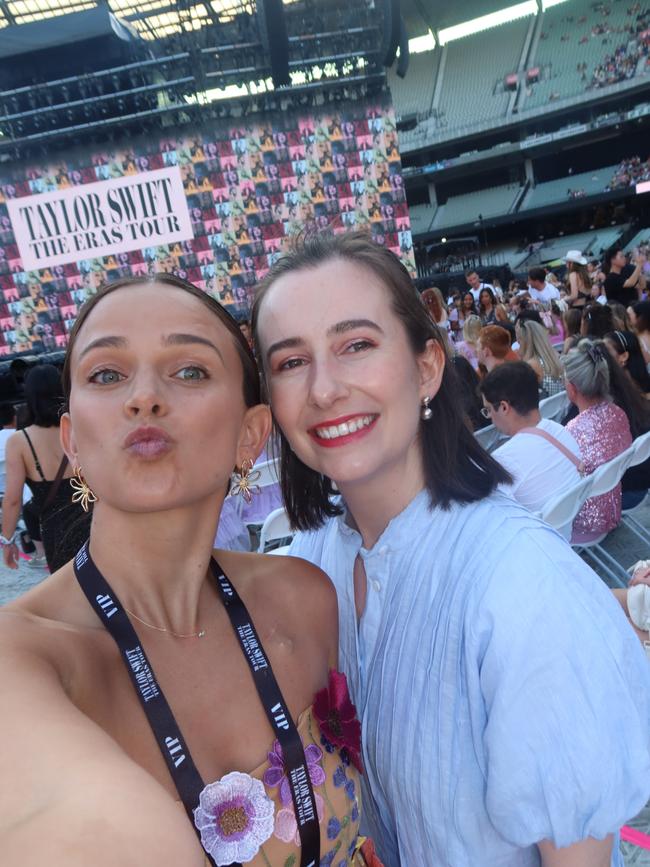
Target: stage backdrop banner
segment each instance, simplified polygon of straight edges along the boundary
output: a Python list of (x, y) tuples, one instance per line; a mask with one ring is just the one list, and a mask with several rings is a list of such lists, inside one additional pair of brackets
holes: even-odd
[(65, 348), (80, 307), (106, 282), (129, 277), (149, 277), (161, 272), (175, 274), (209, 293), (238, 318), (248, 318), (255, 288), (295, 235), (307, 231), (343, 231), (359, 227), (399, 257), (411, 274), (415, 274), (412, 240), (394, 115), (388, 94), (369, 99), (311, 109), (206, 121), (198, 128), (166, 128), (159, 133), (55, 154), (43, 163), (17, 161), (0, 165), (0, 357)]
[(165, 245), (194, 238), (180, 167), (173, 166), (130, 176), (101, 181), (7, 201), (7, 206), (20, 256), (25, 270), (32, 271), (93, 258), (119, 254), (151, 246)]

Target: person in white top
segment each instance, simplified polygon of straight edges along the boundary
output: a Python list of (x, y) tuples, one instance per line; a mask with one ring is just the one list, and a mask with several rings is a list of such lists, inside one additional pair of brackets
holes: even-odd
[[(511, 438), (492, 453), (513, 478), (513, 485), (501, 485), (502, 490), (532, 512), (537, 513), (553, 498), (577, 482), (580, 477), (578, 468), (581, 458), (578, 444), (562, 425), (548, 419), (542, 419), (539, 411), (538, 382), (536, 372), (525, 362), (514, 362), (493, 368), (480, 385), (484, 404), (483, 415), (491, 420), (497, 429)], [(571, 524), (561, 531), (565, 538), (570, 538)]]
[(0, 404), (0, 495), (5, 493), (5, 449), (7, 441), (11, 435), (15, 432), (16, 422), (16, 414), (15, 407), (11, 404)]
[(470, 291), (474, 299), (475, 304), (478, 304), (481, 291), (486, 288), (494, 292), (493, 284), (482, 282), (478, 274), (475, 270), (466, 271), (466, 281)]
[(385, 867), (444, 865), (466, 867), (623, 867), (615, 834), (626, 819), (639, 811), (650, 795), (650, 668), (637, 640), (609, 590), (557, 533), (495, 487), (510, 477), (481, 447), (462, 417), (457, 384), (439, 332), (424, 311), (408, 272), (391, 251), (358, 232), (307, 235), (286, 251), (258, 286), (252, 318), (258, 357), (280, 437), (282, 484), (288, 516), (298, 530), (289, 552), (320, 566), (332, 579), (339, 595), (339, 656), (362, 724), (364, 827)]
[(554, 285), (546, 281), (546, 273), (544, 269), (540, 267), (534, 267), (529, 270), (528, 275), (528, 292), (533, 300), (549, 304), (553, 300), (560, 300), (560, 292)]

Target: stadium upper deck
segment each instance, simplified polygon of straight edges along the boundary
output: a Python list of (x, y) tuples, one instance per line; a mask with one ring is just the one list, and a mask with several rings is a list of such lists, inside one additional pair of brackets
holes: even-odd
[(394, 70), (388, 74), (398, 119), (417, 114), (418, 125), (400, 136), (401, 150), (406, 152), (463, 136), (479, 130), (517, 122), (559, 107), (599, 99), (612, 89), (619, 90), (646, 84), (650, 35), (650, 6), (630, 0), (568, 0), (550, 8), (441, 46), (411, 59), (411, 67), (404, 81), (399, 81)]

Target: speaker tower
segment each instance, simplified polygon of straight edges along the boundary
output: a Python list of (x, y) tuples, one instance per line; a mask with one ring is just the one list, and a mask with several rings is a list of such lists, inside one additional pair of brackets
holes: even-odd
[(263, 47), (269, 55), (273, 83), (275, 87), (290, 85), (288, 39), (283, 0), (257, 0), (257, 11)]

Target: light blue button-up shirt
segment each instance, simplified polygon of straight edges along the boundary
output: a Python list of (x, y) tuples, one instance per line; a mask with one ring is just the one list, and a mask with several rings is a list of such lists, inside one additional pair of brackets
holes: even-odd
[[(386, 867), (525, 867), (540, 864), (536, 842), (547, 838), (562, 847), (590, 836), (601, 839), (637, 813), (650, 797), (650, 665), (611, 592), (559, 535), (500, 493), (474, 504), (431, 509), (427, 492), (422, 492), (390, 523), (372, 550), (364, 550), (358, 533), (337, 517), (316, 532), (297, 535), (290, 552), (320, 566), (333, 580), (339, 596), (340, 660), (361, 720), (365, 768), (364, 826)], [(352, 567), (358, 554), (363, 559), (367, 580), (367, 605), (357, 628)], [(623, 865), (616, 845), (612, 865)]]

